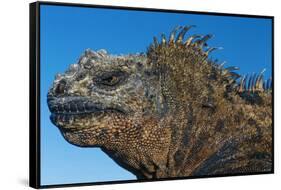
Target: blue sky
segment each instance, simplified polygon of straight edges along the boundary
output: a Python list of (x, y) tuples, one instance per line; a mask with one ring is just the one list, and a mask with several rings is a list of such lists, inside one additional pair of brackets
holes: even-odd
[(59, 131), (49, 120), (50, 113), (47, 106), (46, 99), (47, 92), (51, 85), (56, 73), (64, 72), (70, 64), (77, 62), (80, 55), (88, 48), (95, 50), (101, 49), (105, 49), (114, 54), (123, 54), (141, 52), (145, 52), (148, 46), (152, 41), (153, 36), (160, 37), (161, 33), (169, 34), (172, 29), (178, 25), (196, 25), (197, 27), (191, 30), (190, 34), (213, 34), (214, 38), (209, 41), (210, 46), (220, 46), (225, 49), (212, 53), (211, 57), (227, 62), (226, 66), (238, 66), (240, 69), (239, 73), (243, 74), (259, 72), (266, 67), (265, 78), (271, 77), (271, 46), (271, 19), (265, 19), (188, 14), (154, 12), (101, 9), (80, 7), (53, 6), (51, 5), (41, 5), (41, 21), (40, 25), (41, 35), (41, 118), (41, 185), (61, 184), (91, 182), (125, 180), (136, 179), (133, 175), (120, 167), (98, 148), (81, 148), (70, 144), (65, 141)]

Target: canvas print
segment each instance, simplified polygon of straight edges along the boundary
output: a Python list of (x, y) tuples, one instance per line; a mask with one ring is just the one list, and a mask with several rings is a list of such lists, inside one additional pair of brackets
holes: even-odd
[(64, 5), (40, 4), (40, 11), (40, 136), (40, 177), (41, 185), (77, 184), (84, 183), (171, 179), (266, 173), (273, 172), (273, 107), (272, 50), (273, 42), (272, 29), (273, 19), (269, 17), (258, 17), (229, 15), (204, 14), (189, 12), (174, 12), (121, 9), (102, 7), (84, 7)]

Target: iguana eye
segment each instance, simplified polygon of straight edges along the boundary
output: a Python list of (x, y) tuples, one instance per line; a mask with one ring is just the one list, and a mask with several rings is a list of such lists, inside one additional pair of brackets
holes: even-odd
[(114, 76), (115, 75), (104, 78), (99, 82), (104, 85), (113, 86), (119, 83), (120, 79), (120, 77)]
[(123, 81), (124, 81), (126, 74), (120, 71), (117, 72), (113, 71), (115, 72), (110, 72), (102, 74), (102, 75), (95, 79), (97, 80), (95, 81), (97, 85), (104, 86), (112, 87), (118, 85)]

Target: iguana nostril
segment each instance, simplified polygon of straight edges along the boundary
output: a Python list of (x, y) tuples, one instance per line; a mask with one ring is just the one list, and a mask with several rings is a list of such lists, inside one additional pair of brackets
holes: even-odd
[(58, 94), (63, 94), (65, 92), (66, 82), (65, 80), (63, 80), (59, 81), (59, 83), (57, 85), (55, 89), (55, 93)]

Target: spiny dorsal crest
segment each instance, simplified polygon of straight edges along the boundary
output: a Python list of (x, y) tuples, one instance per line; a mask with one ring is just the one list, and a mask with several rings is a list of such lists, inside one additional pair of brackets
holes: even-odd
[(158, 48), (167, 46), (165, 47), (174, 46), (172, 47), (180, 46), (184, 46), (187, 48), (196, 48), (198, 52), (202, 53), (203, 55), (207, 56), (213, 51), (219, 49), (221, 49), (221, 47), (208, 47), (207, 42), (209, 39), (213, 37), (213, 35), (209, 34), (202, 36), (204, 35), (193, 35), (188, 38), (189, 39), (184, 40), (185, 34), (192, 28), (196, 26), (192, 25), (190, 26), (183, 26), (185, 27), (179, 26), (175, 27), (172, 31), (168, 40), (166, 38), (165, 34), (161, 34), (161, 39), (159, 42), (156, 37), (153, 38), (154, 42), (149, 48), (150, 53)]
[(258, 92), (271, 92), (272, 88), (272, 79), (270, 78), (265, 80), (264, 77), (265, 68), (258, 74), (254, 73), (250, 75), (244, 75), (240, 80), (238, 84), (237, 90), (241, 93), (246, 92), (253, 92), (251, 93)]
[[(208, 57), (211, 52), (222, 49), (221, 47), (209, 47), (207, 43), (208, 40), (214, 36), (210, 34), (204, 35), (199, 35), (197, 34), (189, 36), (185, 41), (184, 39), (186, 33), (195, 26), (191, 26), (178, 26), (173, 29), (168, 39), (167, 40), (165, 34), (161, 34), (161, 39), (158, 41), (156, 37), (153, 37), (154, 41), (148, 49), (148, 57), (152, 63), (154, 62), (155, 69), (167, 68), (165, 65), (170, 65), (173, 69), (178, 68), (178, 73), (186, 69), (191, 69), (189, 65), (187, 60), (196, 66), (196, 70), (202, 70), (197, 72), (202, 72), (204, 71), (206, 75), (214, 76), (218, 80), (220, 80), (227, 89), (235, 92), (242, 93), (246, 92), (250, 93), (255, 92), (270, 92), (272, 88), (272, 79), (264, 80), (264, 70), (258, 74), (254, 74), (250, 75), (242, 76), (235, 72), (240, 69), (234, 66), (224, 67), (225, 62), (219, 64), (217, 60), (213, 61)], [(168, 56), (173, 56), (177, 55), (176, 53), (172, 54), (177, 51), (180, 52), (184, 52), (184, 54), (177, 53), (179, 57), (180, 56), (186, 56), (179, 58), (181, 57), (174, 58), (174, 61), (166, 61)], [(159, 61), (159, 58), (166, 56), (165, 60)]]

